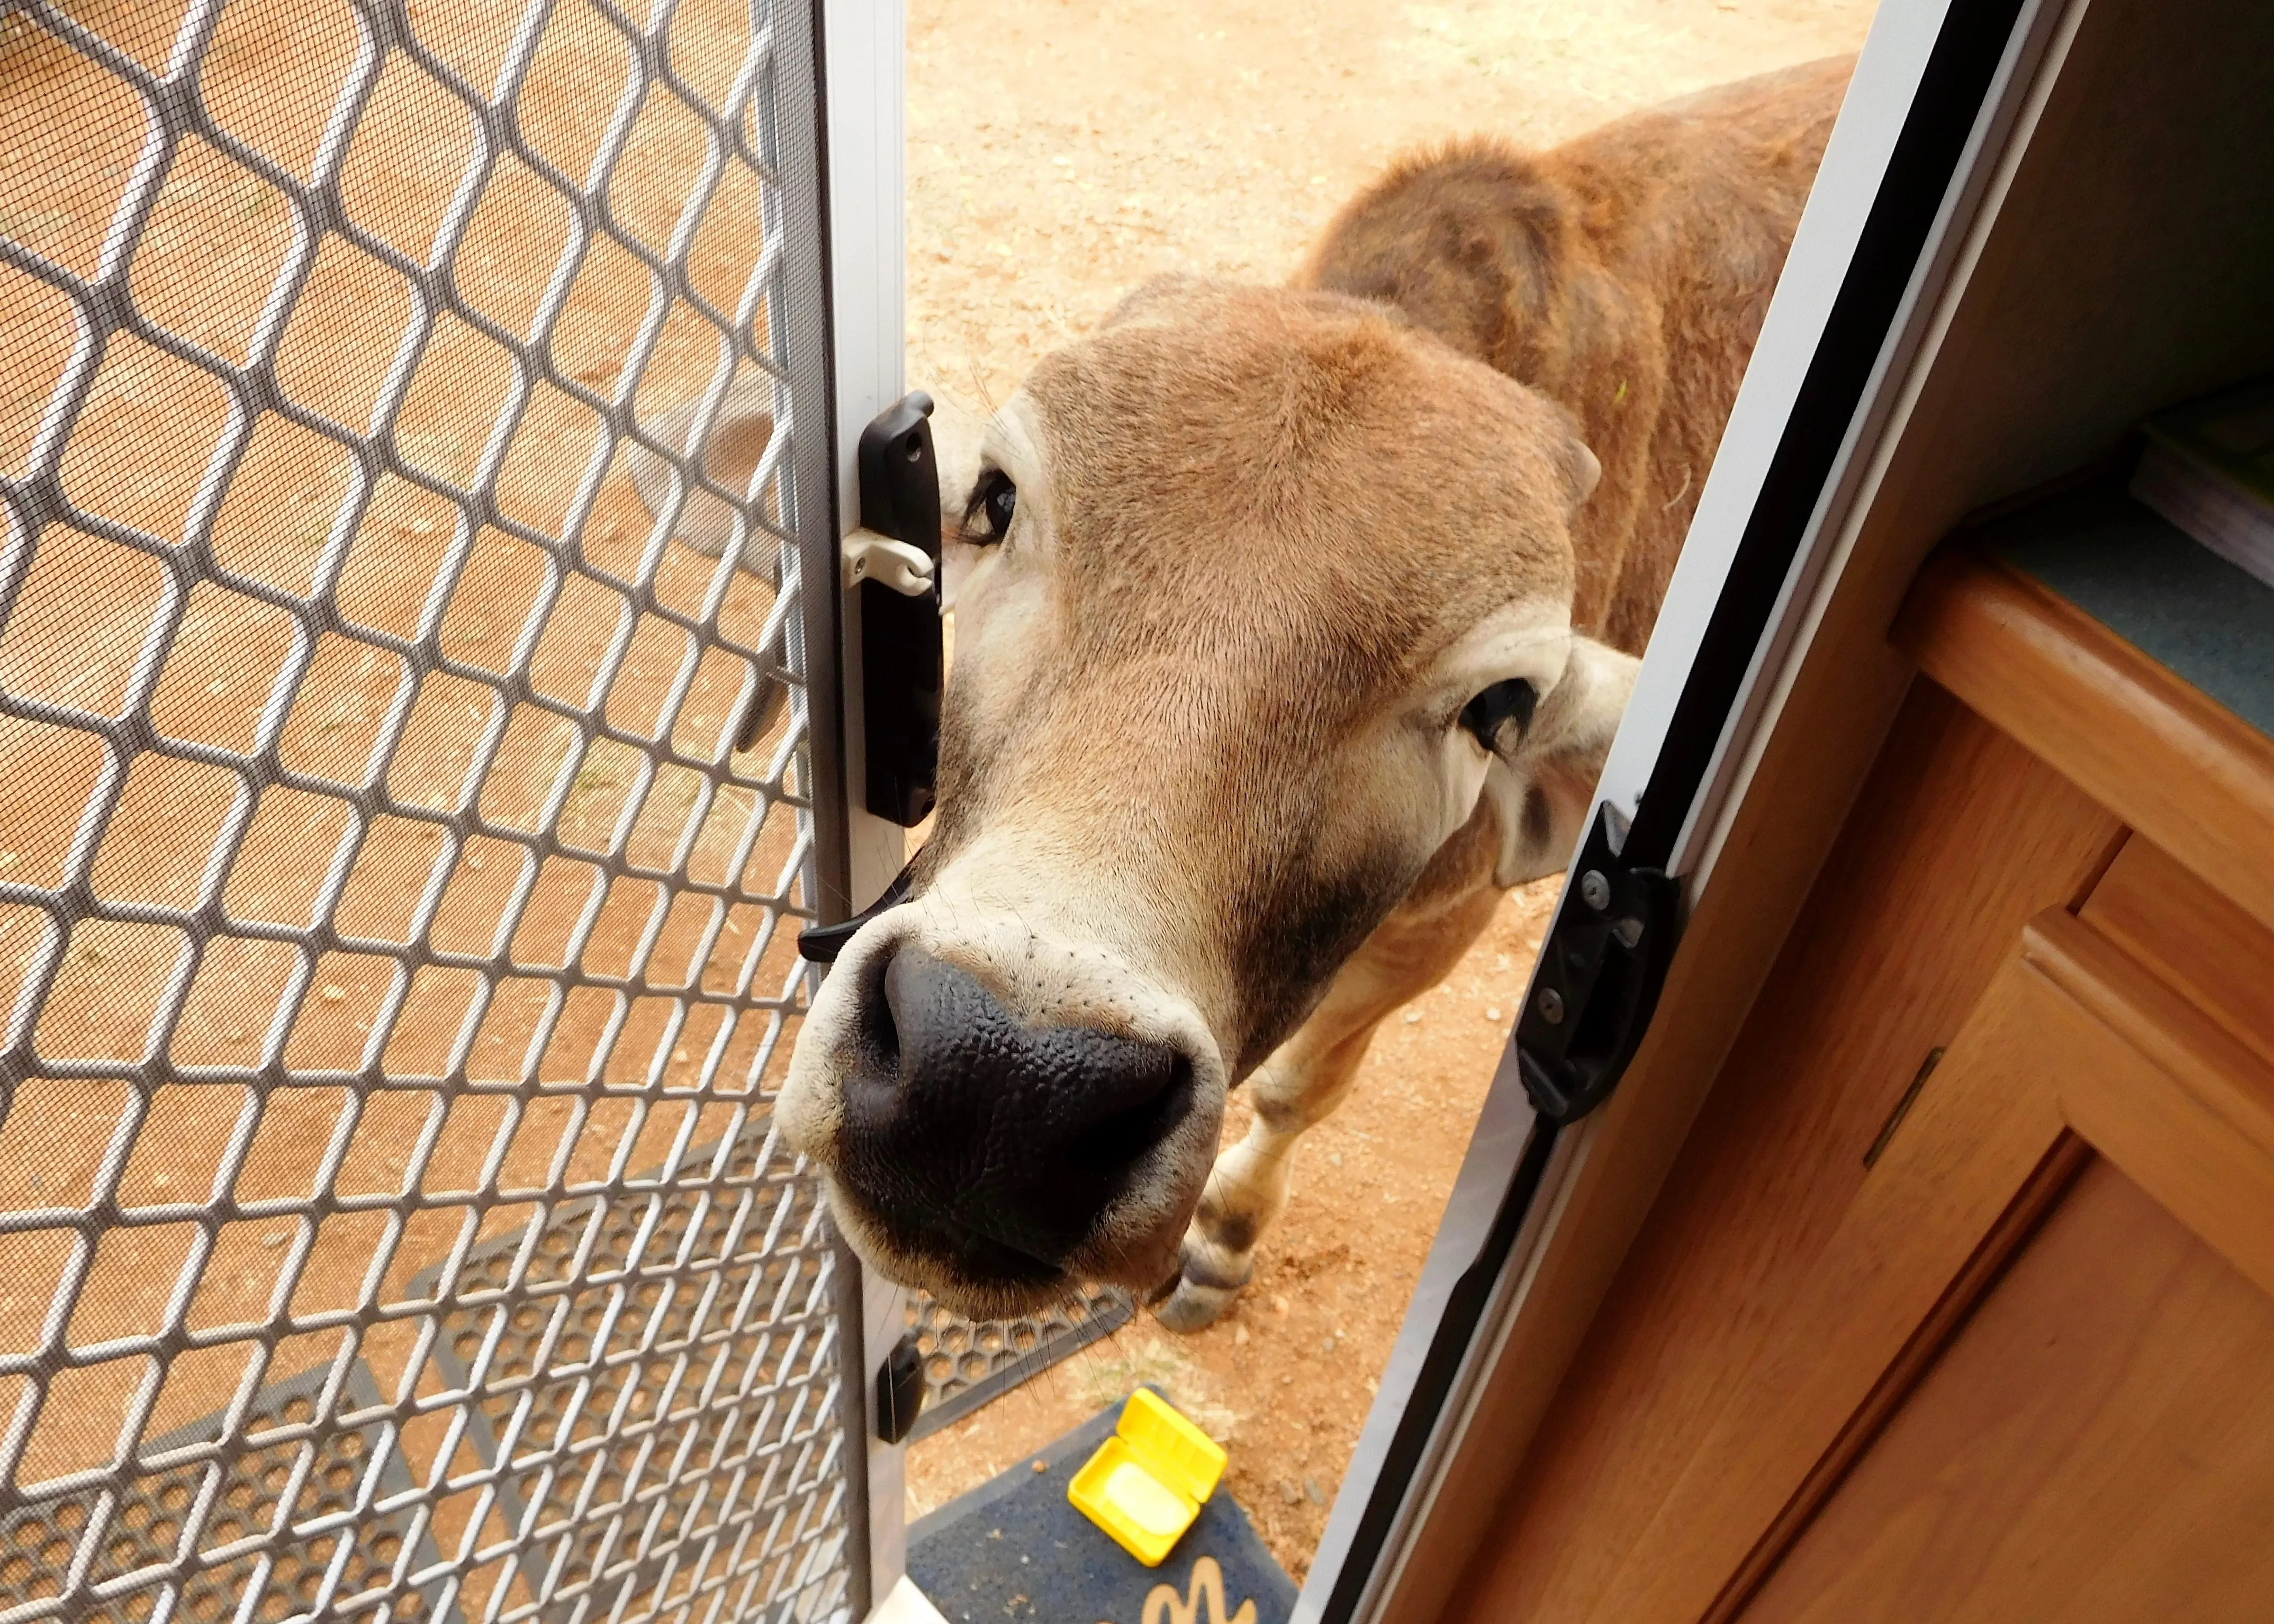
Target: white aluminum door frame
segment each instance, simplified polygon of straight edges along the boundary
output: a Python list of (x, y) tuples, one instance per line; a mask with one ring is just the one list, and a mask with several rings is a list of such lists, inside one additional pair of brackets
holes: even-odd
[[(1294, 1616), (1299, 1624), (1374, 1617), (1398, 1582), (1404, 1555), (1433, 1498), (1435, 1474), (1461, 1440), (1476, 1385), (1521, 1309), (1525, 1287), (1588, 1154), (1587, 1121), (1546, 1147), (1514, 1065), (1512, 1043), (1493, 1086)], [(1601, 796), (1631, 810), (1663, 751), (1747, 529), (1842, 289), (1952, 6), (1950, 0), (1888, 0), (1876, 17), (1708, 480), (1631, 702), (1604, 769)], [(820, 0), (826, 262), (831, 303), (838, 534), (857, 519), (854, 453), (862, 428), (905, 393), (904, 0)], [(1721, 731), (1670, 865), (1692, 904), (1703, 887), (1784, 673), (1799, 659), (1869, 450), (1987, 180), (1984, 155), (1999, 150), (2061, 8), (2052, 0), (2024, 0), (2000, 60)], [(1450, 1388), (1439, 1396), (1427, 1447), (1366, 1568), (1358, 1598), (1330, 1608), (1456, 1285), (1477, 1263), (1521, 1169), (1532, 1187)], [(857, 601), (838, 594), (848, 819), (838, 912), (849, 915), (879, 894), (905, 862), (905, 831), (862, 810)], [(883, 1606), (905, 1574), (904, 1447), (882, 1445), (867, 1429), (870, 1594)], [(875, 1374), (902, 1332), (903, 1291), (864, 1277), (865, 1372), (860, 1402), (870, 1404)]]
[[(816, 9), (819, 41), (826, 277), (830, 297), (836, 534), (840, 537), (858, 523), (856, 450), (862, 428), (905, 394), (905, 7), (903, 0), (820, 0)], [(877, 1438), (873, 1410), (877, 1374), (903, 1332), (906, 1292), (862, 1269), (849, 1248), (840, 1246), (840, 1267), (859, 1269), (863, 1355), (855, 1401), (865, 1414), (867, 1543), (871, 1606), (889, 1607), (906, 1569), (905, 1445), (886, 1445)], [(842, 889), (830, 898), (830, 914), (840, 919), (857, 913), (882, 892), (906, 861), (906, 831), (866, 810), (862, 778), (859, 598), (832, 578), (838, 615), (846, 819)]]

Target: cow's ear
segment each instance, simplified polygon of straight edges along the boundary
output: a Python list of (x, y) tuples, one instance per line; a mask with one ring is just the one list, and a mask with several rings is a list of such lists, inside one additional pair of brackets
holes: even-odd
[(1504, 887), (1558, 872), (1566, 867), (1593, 812), (1596, 786), (1639, 669), (1639, 660), (1587, 637), (1574, 636), (1565, 671), (1539, 705), (1522, 737), (1504, 757), (1496, 756), (1487, 773), (1486, 793), (1494, 799), (1502, 835), (1495, 881)]
[[(703, 396), (678, 406), (643, 426), (648, 437), (679, 452), (697, 450), (708, 481), (727, 492), (744, 492), (772, 439), (772, 379), (761, 375), (737, 380), (717, 406), (698, 447), (692, 442), (703, 416)], [(704, 556), (718, 557), (734, 541), (738, 515), (725, 499), (699, 485), (688, 492), (678, 513), (675, 539)], [(633, 485), (651, 515), (659, 515), (671, 499), (677, 483), (670, 461), (635, 441), (627, 457)], [(750, 525), (743, 538), (741, 562), (745, 569), (778, 578), (778, 544), (764, 530)]]

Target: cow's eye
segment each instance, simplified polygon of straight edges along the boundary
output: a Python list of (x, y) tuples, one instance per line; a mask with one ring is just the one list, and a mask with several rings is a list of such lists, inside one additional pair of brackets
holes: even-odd
[(1512, 754), (1531, 720), (1537, 703), (1537, 694), (1531, 683), (1522, 679), (1509, 679), (1495, 683), (1479, 693), (1462, 709), (1459, 724), (1472, 733), (1486, 749), (1505, 756)]
[(967, 507), (963, 523), (968, 539), (975, 545), (990, 545), (1002, 541), (1007, 536), (1016, 510), (1017, 493), (1014, 483), (1001, 470), (990, 469), (983, 473)]

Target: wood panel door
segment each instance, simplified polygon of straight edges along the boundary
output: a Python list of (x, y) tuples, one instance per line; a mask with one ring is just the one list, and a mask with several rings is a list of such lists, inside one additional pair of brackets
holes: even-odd
[[(1864, 1282), (1894, 1281), (1923, 1237), (1962, 1233), (1969, 1214), (2001, 1209), (1945, 1299), (1957, 1304), (1928, 1350), (1897, 1366), (1713, 1611), (1755, 1624), (2002, 1621), (2260, 1620), (2274, 1616), (2274, 937), (2157, 851), (2135, 838), (2075, 918), (2058, 911), (2036, 919), (1895, 1132), (1844, 1235), (1817, 1270), (1823, 1311)], [(1812, 1384), (1802, 1374), (1788, 1391), (1802, 1410)]]

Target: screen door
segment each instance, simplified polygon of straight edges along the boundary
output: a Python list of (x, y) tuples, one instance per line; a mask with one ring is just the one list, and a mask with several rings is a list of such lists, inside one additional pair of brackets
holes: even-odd
[(814, 560), (833, 556), (811, 13), (752, 0), (11, 0), (0, 12), (0, 1619), (832, 1620), (867, 1610), (863, 1427), (842, 1327), (860, 1292), (769, 1112), (806, 989), (793, 936), (816, 897), (817, 843), (841, 838), (832, 682), (813, 701), (806, 649), (832, 636)]

